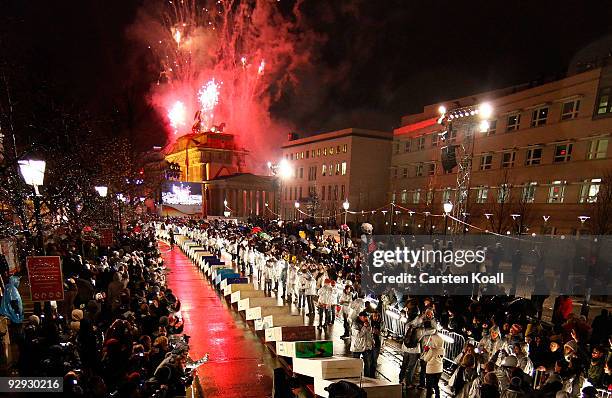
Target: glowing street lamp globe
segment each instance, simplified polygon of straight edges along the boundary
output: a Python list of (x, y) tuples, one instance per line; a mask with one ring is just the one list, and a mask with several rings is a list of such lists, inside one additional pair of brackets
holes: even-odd
[(46, 166), (46, 162), (38, 160), (19, 160), (18, 162), (21, 173), (26, 183), (27, 184), (33, 186), (35, 191), (36, 195), (39, 195), (38, 187), (43, 185)]
[(448, 214), (452, 211), (453, 207), (453, 203), (449, 202), (447, 202), (443, 204), (443, 208), (445, 213)]
[(347, 198), (347, 200), (344, 201), (342, 205), (344, 210), (347, 211), (349, 208), (350, 204)]
[(444, 115), (445, 114), (447, 110), (445, 106), (444, 105), (440, 105), (438, 108), (438, 111), (440, 115)]
[(296, 201), (294, 204), (294, 205), (296, 209), (300, 207), (300, 203)]
[(278, 165), (278, 173), (282, 179), (287, 179), (291, 177), (292, 173), (292, 169), (289, 163), (286, 159), (282, 159)]

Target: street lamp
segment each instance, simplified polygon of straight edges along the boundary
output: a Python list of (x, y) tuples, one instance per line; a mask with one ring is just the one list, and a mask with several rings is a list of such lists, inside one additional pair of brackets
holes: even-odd
[(225, 218), (226, 216), (226, 218), (230, 216), (231, 212), (226, 210), (226, 211), (223, 212), (224, 216)]
[(449, 201), (443, 204), (443, 208), (445, 215), (445, 222), (444, 235), (448, 234), (447, 233), (448, 225), (448, 217), (449, 215), (452, 211), (453, 207), (453, 203)]
[(348, 199), (346, 199), (343, 203), (342, 205), (344, 210), (345, 210), (344, 224), (348, 223), (347, 222), (347, 218), (348, 210), (350, 206)]
[(480, 118), (485, 119), (489, 119), (492, 115), (493, 111), (493, 107), (488, 103), (483, 103), (479, 105), (478, 112)]
[(295, 218), (297, 221), (299, 208), (300, 207), (300, 203), (297, 201), (295, 201), (294, 204), (295, 209), (296, 209), (295, 214)]
[(38, 249), (45, 255), (43, 232), (43, 228), (41, 216), (41, 210), (40, 195), (38, 187), (43, 185), (46, 166), (46, 162), (38, 160), (20, 160), (18, 162), (21, 173), (26, 183), (27, 184), (33, 186), (35, 193), (33, 198), (36, 224), (37, 230), (37, 239)]

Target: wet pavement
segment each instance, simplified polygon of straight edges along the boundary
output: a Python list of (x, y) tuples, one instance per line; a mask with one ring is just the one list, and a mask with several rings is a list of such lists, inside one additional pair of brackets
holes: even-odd
[(163, 253), (164, 262), (169, 271), (166, 282), (182, 303), (181, 311), (185, 324), (184, 333), (190, 336), (190, 357), (197, 359), (209, 353), (210, 357), (209, 362), (199, 367), (198, 374), (203, 397), (222, 397), (226, 398), (251, 397), (261, 398), (271, 396), (273, 370), (279, 364), (237, 313), (229, 309), (227, 304), (217, 293), (207, 280), (181, 251), (177, 246), (170, 252), (168, 245), (160, 242), (160, 248)]

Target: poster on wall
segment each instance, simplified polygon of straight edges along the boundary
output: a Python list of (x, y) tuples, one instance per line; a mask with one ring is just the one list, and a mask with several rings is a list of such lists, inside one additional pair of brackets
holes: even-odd
[(19, 266), (17, 246), (15, 240), (10, 238), (0, 239), (0, 255), (4, 256), (4, 258), (8, 264), (8, 268), (9, 274), (13, 274), (19, 272)]
[(63, 276), (62, 277), (61, 261), (59, 256), (31, 256), (26, 258), (26, 264), (30, 285), (30, 292), (32, 301), (56, 301), (64, 299)]

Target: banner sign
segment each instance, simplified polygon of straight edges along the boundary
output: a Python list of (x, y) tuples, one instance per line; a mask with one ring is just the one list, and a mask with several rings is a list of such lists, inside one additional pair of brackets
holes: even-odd
[(63, 300), (64, 296), (63, 282), (63, 278), (61, 266), (61, 261), (59, 256), (31, 256), (26, 258), (26, 265), (28, 273), (30, 285), (30, 292), (32, 301), (54, 301)]

